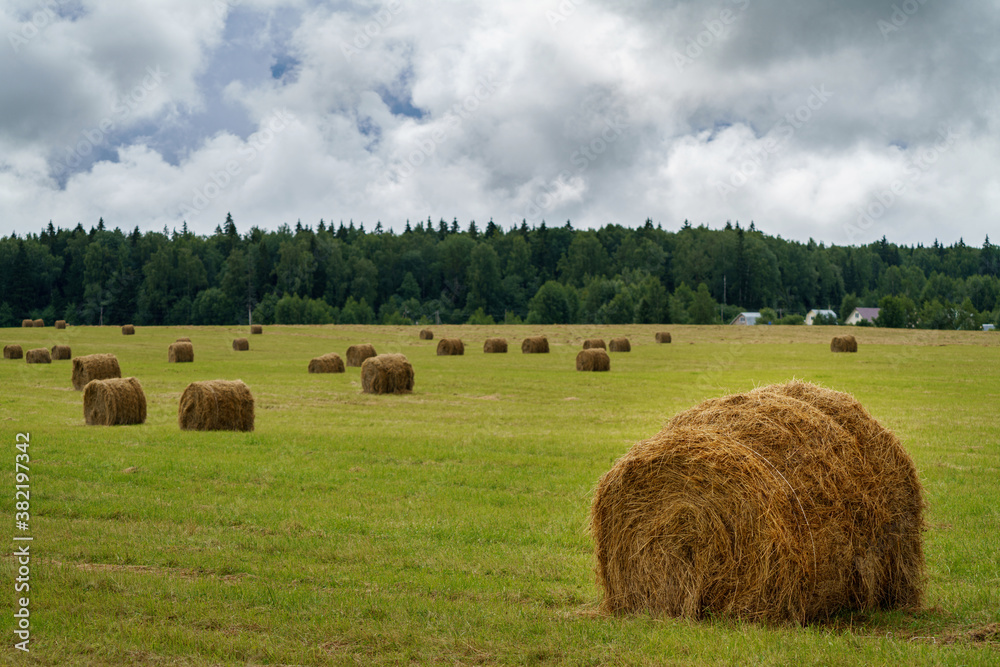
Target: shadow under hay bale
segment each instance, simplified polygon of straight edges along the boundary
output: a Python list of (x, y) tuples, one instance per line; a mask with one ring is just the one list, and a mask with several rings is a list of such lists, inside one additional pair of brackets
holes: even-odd
[(484, 342), (483, 353), (493, 353), (506, 354), (508, 351), (508, 344), (506, 339), (500, 338), (489, 338)]
[(549, 353), (549, 344), (546, 337), (538, 336), (540, 337), (529, 337), (524, 339), (522, 343), (522, 354), (542, 354)]
[(93, 380), (86, 385), (83, 396), (85, 421), (87, 425), (109, 426), (143, 424), (147, 416), (147, 403), (142, 387), (135, 377), (100, 380)]
[(130, 324), (122, 326), (122, 335), (135, 335), (135, 326)]
[(346, 371), (344, 362), (338, 354), (334, 353), (330, 353), (311, 360), (308, 367), (308, 373), (343, 373)]
[(26, 362), (29, 364), (50, 364), (52, 360), (49, 350), (45, 348), (28, 350), (25, 356)]
[(664, 344), (670, 344), (672, 341), (671, 334), (668, 332), (658, 332), (655, 338), (657, 343)]
[(401, 394), (410, 393), (414, 386), (414, 369), (403, 354), (385, 354), (368, 358), (364, 361), (361, 371), (363, 393), (372, 394)]
[(845, 610), (887, 610), (920, 605), (924, 566), (921, 538), (924, 505), (915, 467), (895, 435), (883, 427), (850, 395), (795, 381), (707, 401), (674, 417), (656, 436), (638, 443), (600, 479), (591, 508), (591, 532), (595, 541), (598, 582), (604, 590), (603, 610), (609, 613), (649, 612), (695, 618), (713, 614), (756, 620), (805, 623)]
[(250, 348), (248, 339), (244, 338), (238, 338), (233, 340), (232, 345), (232, 349), (235, 351), (249, 351)]
[(591, 348), (580, 351), (576, 358), (576, 367), (577, 371), (593, 371), (597, 372), (610, 371), (610, 359), (606, 351), (600, 348)]
[(22, 328), (32, 328), (34, 325), (34, 321), (30, 319), (24, 319), (21, 324)]
[(840, 353), (840, 352), (851, 353), (856, 353), (858, 349), (857, 341), (853, 335), (846, 335), (842, 336), (838, 336), (833, 338), (830, 345), (831, 352)]
[(459, 356), (464, 355), (464, 343), (459, 339), (442, 338), (439, 342), (437, 348), (437, 356)]
[(67, 324), (65, 320), (57, 320), (54, 324), (56, 329), (64, 330), (67, 326)]
[(596, 349), (606, 349), (606, 345), (604, 339), (586, 339), (583, 344), (583, 350)]
[(346, 362), (348, 367), (361, 367), (366, 359), (377, 356), (375, 349), (372, 345), (368, 344), (351, 345), (346, 352)]
[(10, 359), (14, 360), (23, 358), (23, 351), (21, 346), (16, 344), (9, 345), (6, 345), (3, 350), (4, 359)]
[(253, 431), (255, 416), (254, 399), (250, 390), (242, 381), (228, 381), (216, 380), (191, 383), (184, 391), (180, 400), (178, 411), (178, 422), (181, 430), (214, 431)]
[(609, 344), (609, 352), (630, 352), (631, 350), (630, 341), (626, 338), (618, 338), (616, 339), (612, 339)]
[(263, 330), (262, 325), (251, 325), (251, 335), (261, 335), (263, 334)]
[(96, 354), (73, 358), (72, 383), (75, 390), (83, 390), (88, 383), (93, 380), (101, 380), (115, 378), (121, 378), (121, 372), (117, 358), (112, 354)]
[(57, 345), (51, 349), (51, 355), (53, 360), (68, 360), (72, 359), (71, 349), (69, 346)]
[(35, 328), (44, 328), (45, 324), (43, 319), (37, 319), (32, 321), (32, 326)]
[(175, 342), (168, 347), (168, 363), (192, 363), (194, 360), (194, 355), (193, 344), (189, 342)]
[(419, 332), (419, 340), (433, 340), (434, 336), (433, 332), (429, 330), (425, 329)]

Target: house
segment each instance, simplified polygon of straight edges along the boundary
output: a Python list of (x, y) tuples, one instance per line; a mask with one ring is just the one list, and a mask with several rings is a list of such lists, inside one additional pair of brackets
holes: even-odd
[(994, 331), (995, 329), (995, 325), (993, 324), (983, 324), (983, 331)]
[(852, 325), (857, 325), (860, 321), (865, 320), (872, 323), (877, 319), (880, 309), (878, 308), (860, 308), (860, 307), (853, 310), (845, 322), (845, 324)]
[(815, 317), (819, 315), (823, 315), (827, 317), (831, 317), (836, 318), (837, 316), (835, 312), (831, 310), (818, 309), (813, 309), (808, 312), (805, 318), (805, 325), (813, 325)]
[(760, 312), (742, 312), (729, 324), (734, 325), (755, 325), (761, 316)]

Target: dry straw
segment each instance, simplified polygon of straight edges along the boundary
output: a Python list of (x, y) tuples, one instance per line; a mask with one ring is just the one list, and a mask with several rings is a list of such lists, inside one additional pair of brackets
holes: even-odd
[(135, 328), (133, 324), (130, 324), (122, 326), (122, 335), (135, 335)]
[(618, 338), (616, 339), (612, 339), (609, 344), (609, 351), (614, 352), (630, 352), (631, 350), (630, 341), (626, 338)]
[(69, 346), (59, 345), (54, 345), (51, 351), (52, 359), (55, 360), (68, 360), (72, 359), (71, 349)]
[(540, 337), (529, 337), (524, 339), (522, 343), (522, 353), (526, 354), (549, 353), (549, 346), (547, 338), (539, 336)]
[(638, 443), (600, 479), (592, 505), (591, 532), (596, 544), (597, 579), (604, 591), (603, 609), (608, 613), (649, 612), (697, 618), (713, 614), (756, 620), (804, 623), (846, 610), (865, 612), (919, 606), (924, 564), (921, 540), (923, 499), (915, 467), (895, 435), (883, 427), (850, 395), (795, 381), (708, 401), (675, 416), (656, 436)]
[(189, 363), (194, 361), (194, 355), (193, 344), (189, 342), (175, 342), (168, 347), (168, 363)]
[(101, 380), (115, 378), (121, 378), (121, 371), (116, 357), (112, 354), (96, 354), (73, 358), (72, 384), (75, 390), (83, 390), (88, 383), (93, 380)]
[(244, 338), (238, 338), (233, 340), (232, 345), (232, 349), (235, 351), (249, 351), (250, 348), (248, 339)]
[(23, 351), (20, 345), (14, 344), (4, 346), (3, 352), (4, 356), (4, 359), (23, 359)]
[(442, 338), (439, 342), (437, 348), (437, 356), (459, 356), (464, 355), (464, 343), (459, 339)]
[(147, 410), (146, 400), (142, 387), (135, 377), (94, 380), (85, 385), (83, 397), (85, 422), (89, 425), (108, 426), (142, 424), (146, 422)]
[(262, 325), (251, 325), (251, 335), (258, 335), (263, 334), (263, 330)]
[(337, 353), (330, 353), (311, 360), (308, 367), (308, 373), (344, 373), (346, 369), (342, 359)]
[(434, 336), (433, 331), (426, 329), (420, 331), (419, 336), (419, 340), (433, 340)]
[(28, 364), (50, 364), (52, 360), (49, 350), (45, 348), (28, 350), (25, 357)]
[(484, 342), (483, 353), (495, 353), (506, 354), (508, 351), (508, 344), (506, 339), (500, 338), (489, 338)]
[(44, 328), (45, 324), (43, 319), (37, 319), (32, 321), (32, 326), (36, 328)]
[(411, 392), (414, 385), (414, 369), (403, 354), (384, 354), (368, 358), (364, 361), (361, 371), (363, 393), (374, 394), (402, 394)]
[(177, 338), (176, 342), (191, 342), (191, 339), (188, 337)]
[(583, 344), (583, 350), (596, 349), (606, 349), (606, 345), (604, 339), (586, 339)]
[(64, 320), (56, 320), (55, 323), (55, 328), (58, 329), (66, 329), (67, 325), (66, 321)]
[(348, 367), (361, 367), (364, 361), (369, 358), (377, 356), (375, 349), (372, 345), (368, 344), (351, 345), (346, 352), (346, 362)]
[(672, 342), (671, 334), (668, 332), (658, 332), (655, 338), (657, 343), (664, 344), (668, 344)]
[(853, 335), (845, 335), (843, 336), (838, 336), (833, 338), (830, 345), (831, 352), (840, 353), (838, 352), (856, 353), (858, 349), (857, 342)]
[(180, 400), (178, 411), (178, 420), (181, 430), (216, 431), (224, 430), (235, 431), (254, 431), (254, 399), (247, 385), (240, 381), (229, 381), (215, 380), (191, 383), (185, 390)]
[(29, 319), (25, 319), (23, 320), (22, 321), (22, 328), (31, 328), (35, 325), (34, 324), (33, 320)]
[(610, 359), (606, 351), (600, 348), (593, 348), (580, 351), (576, 358), (576, 369), (579, 371), (610, 371)]

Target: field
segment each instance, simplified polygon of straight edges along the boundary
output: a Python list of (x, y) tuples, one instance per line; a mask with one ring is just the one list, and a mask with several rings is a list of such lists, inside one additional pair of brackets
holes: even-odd
[[(3, 561), (3, 664), (124, 665), (522, 664), (526, 665), (919, 664), (997, 665), (1000, 652), (1000, 334), (858, 329), (859, 354), (830, 354), (831, 327), (434, 326), (435, 341), (418, 341), (418, 327), (270, 327), (250, 338), (250, 352), (232, 352), (231, 339), (249, 333), (240, 328), (142, 328), (127, 338), (116, 328), (0, 329), (0, 345), (17, 342), (25, 349), (68, 343), (74, 355), (115, 352), (125, 375), (140, 379), (150, 408), (145, 426), (101, 428), (84, 426), (81, 394), (70, 385), (71, 361), (31, 366), (22, 361), (0, 361), (4, 502), (8, 544), (14, 535), (15, 434), (30, 432), (31, 653), (13, 649), (14, 546)], [(632, 443), (656, 432), (669, 417), (701, 400), (795, 377), (852, 393), (901, 439), (917, 464), (928, 502), (926, 602), (921, 610), (842, 616), (808, 627), (771, 627), (716, 617), (702, 622), (646, 617), (601, 617), (587, 520), (594, 483)], [(177, 425), (178, 398), (189, 381), (242, 378), (256, 397), (256, 431), (250, 434), (181, 432)], [(362, 342), (407, 355), (417, 372), (413, 395), (375, 397), (361, 394), (359, 368), (335, 375), (307, 375), (309, 358)], [(611, 354), (611, 373), (577, 373), (573, 363), (583, 338), (629, 336), (633, 352)], [(167, 345), (182, 335), (194, 341), (194, 364), (167, 364)], [(535, 333), (549, 336), (551, 355), (521, 355), (519, 341)], [(464, 357), (436, 357), (436, 343), (444, 335), (465, 340)], [(510, 354), (484, 355), (482, 341), (496, 335), (509, 338)], [(654, 332), (672, 332), (673, 344), (656, 345)]]

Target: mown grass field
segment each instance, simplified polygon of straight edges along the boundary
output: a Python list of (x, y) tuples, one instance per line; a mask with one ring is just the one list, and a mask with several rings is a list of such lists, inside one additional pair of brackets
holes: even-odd
[[(3, 664), (124, 665), (522, 664), (526, 665), (927, 664), (997, 665), (1000, 661), (1000, 334), (856, 329), (860, 353), (832, 355), (828, 346), (836, 327), (436, 327), (434, 341), (418, 341), (418, 327), (267, 327), (244, 354), (230, 350), (243, 328), (143, 328), (126, 338), (115, 328), (0, 330), (0, 344), (18, 343), (25, 349), (69, 343), (75, 356), (113, 351), (125, 375), (139, 377), (148, 399), (148, 422), (140, 427), (85, 427), (81, 394), (70, 387), (71, 361), (31, 367), (23, 361), (0, 361), (4, 540), (13, 545), (15, 433), (31, 434), (31, 653), (13, 650), (14, 563), (9, 546), (3, 564)], [(917, 465), (929, 505), (925, 538), (928, 582), (924, 609), (880, 614), (846, 615), (809, 627), (769, 627), (722, 619), (701, 622), (647, 617), (607, 618), (595, 613), (601, 595), (594, 581), (592, 545), (586, 529), (592, 490), (598, 478), (634, 442), (655, 433), (670, 416), (702, 400), (796, 377), (852, 393), (901, 438)], [(250, 434), (180, 432), (176, 422), (179, 396), (189, 381), (242, 378), (256, 397), (256, 431)], [(362, 342), (407, 355), (417, 372), (413, 395), (374, 397), (361, 394), (359, 368), (340, 375), (308, 375), (308, 359)], [(611, 373), (576, 373), (573, 361), (584, 337), (630, 337), (632, 353), (612, 353)], [(193, 338), (195, 363), (167, 364), (167, 345), (181, 335)], [(535, 333), (549, 336), (551, 355), (521, 355), (519, 341)], [(460, 336), (467, 346), (463, 357), (436, 357), (437, 337)], [(509, 338), (509, 355), (483, 355), (482, 341), (493, 334)], [(654, 332), (671, 330), (674, 343), (657, 346)]]

